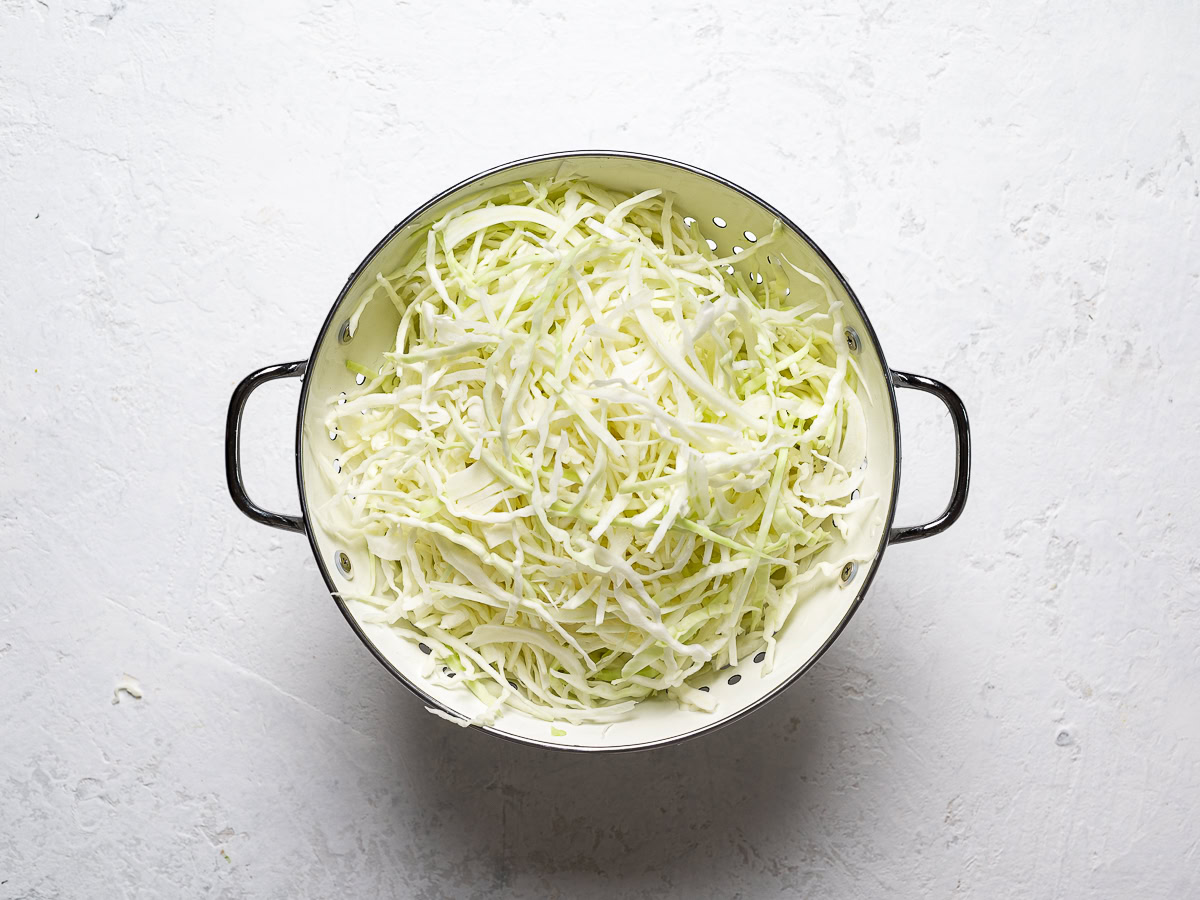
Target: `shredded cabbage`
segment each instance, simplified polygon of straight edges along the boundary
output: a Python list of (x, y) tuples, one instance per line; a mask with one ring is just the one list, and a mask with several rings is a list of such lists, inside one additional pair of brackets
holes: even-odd
[(330, 533), (367, 549), (371, 571), (355, 573), (355, 597), (429, 653), (428, 677), (472, 691), (487, 704), (484, 722), (510, 707), (553, 722), (613, 721), (659, 691), (697, 709), (712, 710), (711, 696), (693, 686), (702, 676), (763, 650), (769, 672), (779, 628), (818, 581), (835, 578), (845, 559), (829, 559), (871, 498), (860, 497), (866, 421), (854, 387), (861, 382), (845, 342), (841, 305), (821, 279), (790, 263), (777, 248), (781, 226), (739, 251), (718, 259), (698, 230), (659, 189), (628, 196), (577, 179), (508, 184), (477, 196), (427, 228), (410, 260), (390, 275), (381, 273), (350, 321), (352, 331), (368, 302), (392, 302), (401, 316), (393, 349), (378, 360), (349, 363), (359, 386), (332, 402), (327, 424), (339, 453), (328, 475), (337, 490), (319, 518)]

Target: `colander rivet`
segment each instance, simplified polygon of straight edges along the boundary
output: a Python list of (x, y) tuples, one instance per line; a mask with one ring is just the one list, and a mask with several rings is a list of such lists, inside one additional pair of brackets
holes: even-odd
[(854, 577), (857, 571), (857, 564), (853, 562), (846, 563), (841, 572), (841, 579), (844, 584), (850, 582)]
[(859, 337), (856, 331), (852, 328), (847, 328), (845, 331), (845, 336), (849, 350), (853, 353), (857, 353), (861, 346)]
[(338, 553), (338, 566), (344, 575), (350, 576), (352, 569), (351, 561), (347, 553), (343, 551)]
[(339, 333), (339, 341), (344, 344), (350, 342), (352, 337), (350, 331), (350, 324), (348, 320), (342, 324)]

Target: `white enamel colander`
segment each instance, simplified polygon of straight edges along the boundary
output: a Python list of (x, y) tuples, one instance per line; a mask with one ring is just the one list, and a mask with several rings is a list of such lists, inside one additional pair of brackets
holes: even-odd
[[(846, 543), (827, 549), (827, 555), (871, 560), (866, 565), (847, 564), (838, 580), (822, 587), (795, 608), (779, 635), (774, 666), (767, 674), (759, 654), (692, 684), (707, 687), (718, 704), (714, 713), (685, 709), (668, 698), (640, 702), (626, 719), (613, 723), (568, 726), (563, 737), (552, 734), (547, 722), (509, 709), (490, 726), (476, 726), (499, 736), (541, 746), (584, 751), (632, 750), (667, 744), (708, 731), (744, 715), (783, 690), (808, 669), (835, 640), (861, 602), (888, 545), (933, 535), (950, 526), (963, 511), (968, 491), (970, 446), (966, 411), (956, 393), (936, 380), (889, 370), (867, 316), (844, 279), (816, 245), (784, 215), (748, 191), (717, 176), (671, 160), (624, 152), (582, 151), (539, 156), (499, 166), (446, 190), (406, 217), (363, 260), (337, 297), (307, 360), (265, 367), (250, 374), (235, 388), (228, 414), (226, 442), (227, 481), (234, 501), (245, 514), (263, 524), (307, 534), (320, 571), (347, 621), (376, 658), (429, 706), (469, 720), (483, 711), (483, 703), (466, 690), (444, 687), (425, 677), (430, 661), (423, 651), (385, 625), (369, 622), (356, 601), (342, 601), (337, 593), (353, 590), (355, 569), (366, 571), (365, 548), (343, 545), (316, 524), (310, 512), (329, 499), (330, 489), (315, 469), (320, 459), (337, 456), (324, 422), (330, 399), (354, 386), (354, 375), (344, 366), (348, 356), (367, 363), (391, 348), (399, 318), (392, 304), (369, 303), (351, 340), (345, 325), (365, 292), (375, 285), (375, 272), (394, 270), (411, 255), (417, 233), (467, 196), (507, 182), (569, 174), (630, 195), (655, 187), (675, 195), (675, 209), (696, 219), (703, 234), (725, 254), (748, 233), (769, 234), (776, 218), (785, 226), (780, 251), (791, 261), (825, 280), (845, 306), (846, 340), (864, 379), (859, 391), (867, 421), (867, 471), (862, 491), (880, 498), (867, 522)], [(241, 475), (239, 432), (243, 409), (250, 394), (267, 380), (302, 377), (296, 435), (297, 477), (302, 513), (293, 517), (263, 510), (247, 496)], [(951, 502), (937, 519), (919, 526), (892, 528), (900, 471), (900, 440), (895, 387), (924, 390), (942, 400), (950, 414), (956, 437), (956, 468)]]

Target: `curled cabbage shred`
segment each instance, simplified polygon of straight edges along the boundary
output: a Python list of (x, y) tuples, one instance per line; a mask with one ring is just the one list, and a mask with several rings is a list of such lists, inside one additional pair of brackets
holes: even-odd
[(626, 716), (637, 702), (663, 692), (689, 707), (713, 710), (711, 695), (696, 688), (711, 673), (762, 651), (769, 672), (778, 634), (793, 608), (820, 583), (833, 580), (847, 557), (837, 552), (871, 498), (858, 496), (864, 473), (865, 419), (854, 387), (861, 383), (845, 342), (841, 304), (820, 278), (794, 265), (777, 249), (781, 225), (743, 250), (718, 258), (699, 231), (659, 189), (628, 196), (575, 178), (509, 184), (476, 196), (424, 229), (407, 264), (377, 277), (351, 320), (352, 331), (369, 302), (393, 303), (400, 315), (394, 346), (382, 358), (349, 362), (358, 386), (331, 402), (327, 423), (338, 454), (327, 474), (336, 490), (318, 516), (326, 531), (365, 550), (371, 563), (342, 595), (371, 605), (374, 620), (388, 623), (428, 651), (427, 677), (471, 691), (485, 703), (484, 723), (511, 708), (556, 723), (607, 722)]

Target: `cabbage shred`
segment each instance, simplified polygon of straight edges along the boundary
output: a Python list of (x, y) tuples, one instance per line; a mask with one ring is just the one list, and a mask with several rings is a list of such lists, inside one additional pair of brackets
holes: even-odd
[(773, 662), (776, 633), (817, 581), (836, 577), (838, 546), (869, 499), (857, 497), (862, 479), (865, 423), (855, 388), (859, 381), (845, 342), (841, 307), (824, 282), (772, 250), (781, 227), (731, 256), (717, 258), (696, 227), (657, 189), (630, 196), (575, 179), (513, 183), (476, 196), (428, 227), (406, 265), (377, 279), (350, 323), (372, 302), (392, 302), (401, 316), (394, 346), (382, 359), (350, 363), (360, 385), (332, 403), (327, 424), (339, 450), (329, 476), (337, 490), (319, 517), (326, 530), (367, 550), (372, 564), (343, 595), (373, 605), (376, 615), (430, 650), (430, 678), (466, 686), (488, 705), (487, 721), (509, 706), (550, 721), (612, 721), (659, 691), (697, 708), (712, 710), (711, 697), (692, 686), (699, 678), (761, 650)]

